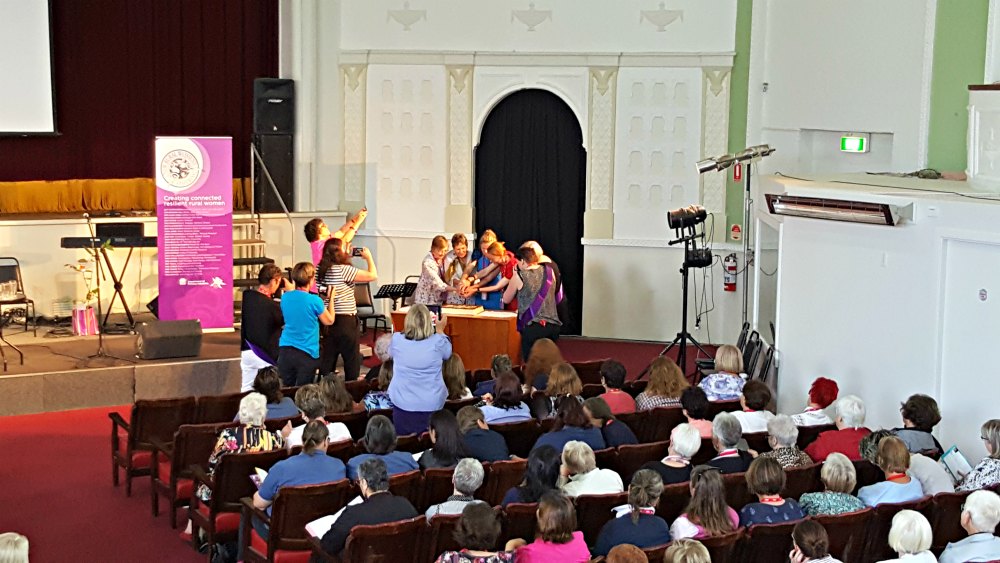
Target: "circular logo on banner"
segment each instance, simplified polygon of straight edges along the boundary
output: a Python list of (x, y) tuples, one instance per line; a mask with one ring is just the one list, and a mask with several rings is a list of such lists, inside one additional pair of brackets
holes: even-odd
[(197, 181), (201, 173), (197, 158), (189, 151), (181, 149), (176, 149), (170, 151), (163, 156), (160, 163), (160, 172), (162, 177), (170, 186), (181, 189), (189, 187)]

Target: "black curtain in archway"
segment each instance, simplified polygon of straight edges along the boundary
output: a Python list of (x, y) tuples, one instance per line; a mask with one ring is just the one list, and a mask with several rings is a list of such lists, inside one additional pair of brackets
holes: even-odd
[(475, 224), (477, 233), (491, 227), (512, 251), (526, 240), (537, 240), (546, 252), (560, 267), (571, 317), (563, 328), (563, 334), (580, 334), (582, 307), (583, 248), (581, 244), (586, 188), (586, 153), (583, 147), (581, 127), (573, 111), (557, 95), (541, 90), (521, 90), (501, 100), (487, 117), (475, 155)]

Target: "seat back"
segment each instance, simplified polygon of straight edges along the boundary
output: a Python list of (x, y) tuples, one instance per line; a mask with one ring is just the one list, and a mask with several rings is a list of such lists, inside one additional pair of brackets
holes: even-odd
[[(359, 412), (329, 414), (323, 418), (329, 423), (341, 422), (346, 425), (352, 437), (359, 439), (364, 435), (368, 420), (368, 413)], [(375, 414), (374, 410), (371, 414)]]
[(423, 476), (419, 470), (414, 470), (390, 476), (389, 481), (389, 490), (394, 495), (403, 497), (407, 499), (416, 507), (421, 503), (422, 498)]
[(446, 551), (458, 551), (463, 548), (454, 537), (461, 515), (457, 514), (449, 515), (439, 514), (431, 518), (428, 522), (430, 526), (430, 534), (427, 542), (428, 546), (428, 551), (425, 556), (424, 561), (435, 561), (439, 555)]
[(767, 432), (757, 432), (755, 433), (745, 433), (742, 435), (743, 439), (747, 442), (748, 448), (757, 452), (760, 453), (771, 451), (772, 449), (768, 440), (769, 436)]
[(467, 399), (449, 400), (445, 402), (444, 408), (452, 412), (457, 414), (458, 410), (466, 406), (474, 406), (483, 400), (478, 397), (472, 397)]
[(368, 313), (374, 313), (375, 309), (374, 308), (370, 285), (368, 282), (355, 282), (354, 286), (354, 290), (358, 313), (362, 313), (361, 309), (366, 309)]
[(351, 381), (346, 381), (345, 386), (347, 390), (351, 395), (353, 400), (357, 403), (362, 402), (365, 396), (372, 388), (373, 381), (362, 379)]
[(490, 469), (485, 486), (486, 490), (484, 500), (493, 506), (500, 505), (507, 491), (511, 488), (520, 485), (523, 480), (527, 462), (525, 458), (524, 459), (510, 460), (497, 461), (490, 464)]
[(578, 529), (583, 532), (584, 537), (588, 545), (594, 545), (601, 530), (605, 524), (613, 518), (612, 508), (628, 503), (628, 493), (619, 493), (596, 495), (581, 495), (575, 498)]
[(659, 545), (647, 547), (642, 549), (646, 556), (648, 561), (653, 562), (657, 562), (663, 561), (665, 553), (670, 544), (668, 543)]
[(623, 386), (623, 390), (630, 394), (634, 398), (644, 391), (648, 385), (648, 380), (643, 380), (641, 381), (634, 381), (628, 382)]
[(690, 487), (688, 482), (665, 485), (656, 509), (656, 514), (669, 523), (673, 523), (675, 519), (684, 512), (690, 500)]
[(478, 383), (487, 381), (492, 378), (492, 373), (490, 369), (477, 369), (470, 372), (467, 378), (470, 389), (475, 389)]
[(791, 533), (798, 521), (775, 524), (757, 524), (748, 529), (744, 548), (740, 560), (751, 563), (773, 563), (776, 559), (776, 554), (780, 554), (778, 559), (782, 559), (792, 550), (792, 540)]
[(750, 493), (745, 477), (747, 473), (722, 474), (723, 483), (725, 487), (725, 492), (727, 504), (735, 510), (738, 511), (747, 504), (758, 501), (756, 497)]
[(421, 504), (413, 503), (421, 513), (431, 506), (446, 501), (453, 492), (454, 488), (452, 483), (455, 467), (450, 468), (433, 468), (424, 470)]
[(326, 515), (333, 514), (345, 506), (359, 491), (347, 478), (335, 482), (315, 485), (280, 488), (274, 500), (271, 517), (268, 544), (269, 554), (261, 554), (271, 561), (275, 550), (306, 550), (310, 548), (305, 527), (307, 523)]
[(524, 539), (530, 543), (535, 538), (537, 527), (537, 521), (536, 514), (538, 507), (538, 503), (512, 503), (503, 508), (504, 515), (503, 538), (501, 545), (506, 541), (511, 539), (520, 538)]
[(594, 451), (595, 459), (597, 467), (604, 469), (609, 469), (618, 473), (618, 458), (617, 449), (610, 447)]
[(207, 462), (218, 439), (219, 434), (223, 428), (236, 425), (239, 423), (221, 423), (219, 424), (185, 424), (180, 427), (174, 437), (174, 447), (171, 456), (171, 476), (182, 477), (189, 477), (191, 473), (191, 467), (196, 464), (207, 470)]
[(830, 515), (816, 516), (812, 518), (826, 529), (829, 539), (829, 547), (830, 555), (842, 561), (861, 561), (866, 547), (868, 527), (875, 513), (870, 507), (859, 511), (837, 515)]
[(698, 451), (692, 458), (691, 462), (692, 466), (704, 464), (711, 460), (717, 455), (717, 451), (715, 449), (711, 438), (702, 438), (701, 445)]
[(738, 400), (729, 400), (727, 401), (718, 401), (710, 402), (706, 412), (705, 418), (708, 420), (714, 420), (714, 417), (721, 412), (732, 412), (741, 410), (742, 408)]
[(507, 445), (510, 454), (526, 458), (537, 440), (542, 433), (541, 426), (534, 420), (523, 421), (511, 423), (490, 425), (490, 429), (494, 430), (502, 435)]
[(256, 492), (256, 488), (249, 476), (255, 473), (255, 468), (268, 470), (276, 463), (286, 458), (288, 454), (285, 449), (280, 448), (272, 451), (248, 453), (232, 453), (221, 456), (214, 473), (214, 485), (211, 498), (208, 504), (213, 513), (241, 511), (240, 499), (247, 496), (251, 496)]
[(605, 359), (579, 362), (570, 362), (575, 369), (580, 380), (584, 384), (601, 384), (600, 368)]
[(427, 524), (424, 516), (419, 516), (411, 519), (383, 524), (355, 526), (348, 537), (342, 559), (343, 563), (422, 563), (424, 552), (419, 548), (422, 546), (421, 539), (426, 532)]
[[(712, 563), (736, 563), (742, 561), (741, 556), (741, 549), (745, 532), (745, 528), (740, 528), (732, 532), (725, 534), (698, 539), (708, 550)], [(786, 554), (780, 554), (781, 557)]]
[(209, 396), (203, 396), (197, 397), (196, 402), (197, 406), (194, 418), (193, 423), (200, 424), (216, 423), (233, 421), (236, 417), (239, 409), (239, 404), (243, 396), (247, 393), (234, 393), (230, 394)]
[(350, 440), (343, 440), (341, 441), (329, 444), (327, 448), (327, 455), (339, 459), (345, 463), (354, 456), (360, 453), (357, 450), (355, 443)]
[(156, 440), (169, 443), (181, 425), (193, 422), (196, 403), (194, 396), (185, 398), (148, 400), (137, 400), (133, 406), (130, 421), (130, 431), (128, 437), (129, 445), (134, 449), (152, 450), (152, 440)]
[(644, 464), (651, 461), (658, 461), (667, 455), (669, 441), (658, 441), (658, 442), (629, 445), (622, 445), (617, 448), (618, 456), (618, 470), (621, 475), (624, 482), (626, 483), (630, 482), (634, 473)]
[(19, 262), (15, 257), (0, 257), (0, 283), (6, 283), (12, 281), (16, 281), (16, 292), (22, 296), (24, 293), (24, 287)]
[(289, 422), (293, 427), (304, 425), (304, 422), (301, 415), (293, 415), (295, 416), (267, 419), (264, 421), (264, 425), (267, 430), (274, 432), (281, 431)]
[(425, 432), (420, 434), (411, 434), (397, 437), (396, 450), (411, 453), (419, 453), (428, 449), (433, 445), (430, 440), (429, 433)]
[(605, 392), (604, 386), (598, 384), (589, 383), (583, 385), (581, 393), (581, 398), (586, 399), (599, 396)]
[(804, 493), (822, 490), (822, 484), (819, 477), (822, 464), (813, 464), (808, 466), (791, 468), (785, 470), (786, 478), (786, 484), (782, 494), (784, 497), (797, 499)]
[(932, 502), (929, 496), (915, 501), (900, 503), (885, 503), (874, 507), (874, 513), (867, 539), (868, 548), (865, 552), (869, 562), (880, 561), (894, 558), (897, 554), (888, 546), (888, 533), (891, 528), (892, 518), (899, 512), (903, 510), (913, 510), (924, 513)]
[(933, 497), (933, 516), (930, 520), (933, 533), (932, 549), (936, 553), (946, 547), (948, 543), (955, 542), (965, 538), (968, 534), (961, 526), (962, 507), (970, 492), (958, 492), (954, 493), (939, 493)]
[(859, 460), (853, 462), (856, 473), (856, 485), (853, 494), (857, 494), (858, 490), (863, 487), (884, 481), (885, 477), (882, 470), (867, 460)]
[(797, 445), (802, 451), (810, 444), (815, 441), (819, 434), (831, 430), (836, 430), (836, 425), (832, 424), (826, 424), (828, 425), (798, 426), (798, 432)]

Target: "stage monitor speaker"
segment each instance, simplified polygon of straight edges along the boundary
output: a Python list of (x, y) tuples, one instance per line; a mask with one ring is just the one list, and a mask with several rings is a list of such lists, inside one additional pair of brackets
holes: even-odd
[(199, 320), (178, 320), (176, 321), (157, 321), (140, 323), (136, 327), (136, 356), (142, 359), (155, 359), (189, 357), (199, 356), (202, 340), (202, 329)]
[[(281, 197), (289, 211), (295, 211), (294, 191), (294, 139), (292, 135), (260, 135), (255, 138), (255, 143), (263, 161)], [(256, 209), (261, 212), (281, 213), (283, 210), (269, 183), (259, 162), (255, 172), (254, 187), (254, 204)]]
[(295, 131), (295, 102), (294, 81), (290, 79), (266, 78), (256, 78), (254, 82), (254, 133), (258, 135), (292, 135)]

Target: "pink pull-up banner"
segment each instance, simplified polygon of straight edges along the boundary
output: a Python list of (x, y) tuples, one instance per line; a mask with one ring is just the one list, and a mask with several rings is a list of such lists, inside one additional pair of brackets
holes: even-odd
[(233, 320), (232, 138), (228, 137), (157, 137), (155, 143), (155, 173), (157, 190), (159, 310), (159, 318), (163, 320), (199, 320), (203, 329), (233, 329)]

